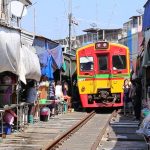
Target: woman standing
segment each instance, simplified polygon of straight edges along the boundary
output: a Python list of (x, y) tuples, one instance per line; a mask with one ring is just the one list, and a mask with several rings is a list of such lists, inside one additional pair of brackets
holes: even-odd
[(123, 87), (124, 93), (123, 97), (124, 105), (124, 115), (126, 115), (126, 110), (129, 109), (129, 112), (132, 113), (132, 109), (131, 111), (132, 107), (131, 109), (132, 105), (132, 101), (130, 97), (129, 99), (129, 95), (130, 89), (129, 81), (130, 80), (126, 79), (125, 78)]
[(28, 118), (29, 122), (29, 123), (33, 123), (33, 119), (35, 111), (35, 106), (37, 99), (37, 92), (34, 81), (30, 81), (28, 84), (29, 86), (27, 90), (27, 93), (26, 102), (29, 103), (29, 109), (28, 113), (29, 117), (28, 115), (29, 119)]
[(71, 108), (71, 98), (72, 97), (68, 96), (68, 83), (66, 81), (63, 86), (63, 90), (64, 100), (67, 102), (68, 106), (68, 110), (72, 109)]

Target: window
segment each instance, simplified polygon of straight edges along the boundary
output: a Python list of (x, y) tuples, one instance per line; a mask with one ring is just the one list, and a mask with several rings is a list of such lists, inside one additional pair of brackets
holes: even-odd
[(124, 69), (126, 69), (126, 56), (124, 55), (114, 55), (112, 59), (113, 63), (113, 70)]
[(89, 71), (93, 70), (93, 63), (94, 65), (93, 61), (93, 57), (88, 57), (90, 56), (86, 57), (80, 57), (80, 70), (83, 71)]
[(137, 19), (138, 18), (133, 18), (133, 28), (137, 27), (138, 24)]
[(1, 10), (4, 14), (5, 12), (5, 7), (6, 3), (5, 0), (2, 0), (1, 3), (1, 9), (3, 10)]
[(108, 56), (106, 55), (100, 55), (102, 56), (98, 56), (99, 62), (99, 70), (103, 70), (104, 72), (104, 70), (108, 70)]

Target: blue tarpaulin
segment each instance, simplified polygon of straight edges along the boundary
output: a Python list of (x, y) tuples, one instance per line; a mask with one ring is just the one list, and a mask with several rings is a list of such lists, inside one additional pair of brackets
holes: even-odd
[(46, 76), (50, 79), (51, 79), (55, 78), (53, 77), (53, 73), (56, 69), (60, 69), (62, 66), (63, 62), (63, 58), (62, 49), (61, 45), (58, 45), (58, 46), (52, 49), (48, 49), (42, 53), (40, 55), (39, 53), (39, 58), (41, 66), (42, 71), (42, 75)]
[[(128, 30), (127, 35), (128, 39), (127, 37), (127, 47), (129, 48), (130, 52), (130, 54), (133, 54), (132, 53), (132, 35), (131, 30)], [(130, 55), (130, 63), (131, 61), (130, 66), (131, 68), (132, 64), (132, 56), (133, 55)]]
[(150, 29), (150, 0), (148, 0), (144, 6), (145, 7), (143, 21), (143, 29), (144, 31), (148, 29), (149, 27)]

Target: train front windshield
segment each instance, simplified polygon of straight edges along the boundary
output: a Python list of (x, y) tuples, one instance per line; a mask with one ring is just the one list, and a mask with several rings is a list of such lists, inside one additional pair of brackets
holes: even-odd
[(114, 55), (112, 58), (113, 66), (113, 70), (126, 69), (127, 66), (126, 61), (126, 56), (124, 55)]
[(93, 66), (94, 62), (93, 61), (93, 57), (80, 57), (80, 71), (92, 71), (93, 70)]
[(99, 64), (99, 70), (103, 71), (108, 70), (108, 56), (106, 55), (100, 55), (102, 56), (98, 56)]

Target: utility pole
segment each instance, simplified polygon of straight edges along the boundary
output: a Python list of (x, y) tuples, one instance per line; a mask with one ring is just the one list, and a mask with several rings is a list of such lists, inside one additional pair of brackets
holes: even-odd
[[(72, 44), (70, 43), (72, 43), (71, 40), (72, 33), (71, 35), (72, 25), (72, 0), (69, 0), (69, 12), (68, 16), (69, 22), (69, 54), (71, 54), (72, 45), (71, 47)], [(69, 68), (70, 78), (70, 83), (71, 87), (72, 87), (72, 64), (71, 55), (69, 59), (71, 60), (69, 60), (70, 62)], [(73, 92), (73, 89), (71, 88), (71, 96)]]
[(98, 0), (96, 0), (96, 21), (97, 27), (96, 31), (97, 41), (99, 40), (99, 35), (98, 22)]
[(36, 17), (35, 6), (34, 9), (33, 12), (34, 10), (33, 15), (33, 23), (34, 33), (34, 37), (36, 33)]
[(72, 34), (71, 36), (72, 24), (72, 0), (69, 0), (69, 12), (68, 16), (69, 20), (69, 53), (71, 53), (71, 38)]

